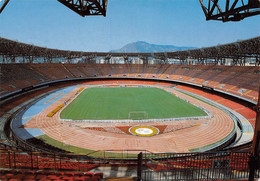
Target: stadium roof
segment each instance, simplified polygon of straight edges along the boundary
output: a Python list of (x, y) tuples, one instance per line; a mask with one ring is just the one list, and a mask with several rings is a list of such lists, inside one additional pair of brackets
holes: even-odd
[(122, 53), (100, 52), (92, 52), (74, 51), (54, 49), (27, 44), (16, 41), (3, 38), (0, 37), (0, 55), (4, 56), (13, 57), (26, 57), (30, 56), (34, 57), (55, 58), (62, 57), (70, 59), (74, 58), (87, 57), (105, 57), (109, 58), (114, 57), (137, 57), (144, 58), (153, 57), (161, 59), (173, 58), (182, 60), (187, 58), (206, 59), (213, 59), (230, 58), (253, 57), (257, 57), (259, 60), (260, 54), (260, 36), (253, 38), (247, 40), (239, 41), (232, 43), (203, 48), (189, 50), (183, 51), (169, 52), (147, 53)]

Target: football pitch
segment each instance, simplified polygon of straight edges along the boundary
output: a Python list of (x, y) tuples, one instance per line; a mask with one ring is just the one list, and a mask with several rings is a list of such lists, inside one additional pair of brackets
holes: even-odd
[(83, 120), (97, 120), (140, 119), (150, 119), (173, 118), (183, 117), (206, 116), (206, 113), (197, 107), (181, 99), (170, 93), (158, 88), (136, 87), (110, 87), (105, 88), (87, 88), (61, 112), (60, 116), (62, 119)]

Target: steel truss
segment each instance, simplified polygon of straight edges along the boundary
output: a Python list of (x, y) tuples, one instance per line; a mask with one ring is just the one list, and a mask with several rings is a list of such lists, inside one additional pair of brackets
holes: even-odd
[(9, 2), (11, 0), (5, 0), (3, 4), (0, 9), (0, 15), (1, 13)]
[(225, 0), (227, 1), (219, 0), (199, 0), (200, 3), (206, 17), (206, 20), (219, 20), (224, 22), (231, 21), (239, 21), (247, 17), (258, 15), (260, 14), (260, 1), (258, 0)]
[[(75, 12), (83, 17), (88, 16), (97, 15), (101, 15), (106, 16), (107, 4), (107, 0), (57, 0)], [(11, 0), (5, 0), (3, 4), (0, 8), (0, 15), (1, 13), (9, 2)]]
[(58, 1), (66, 6), (75, 12), (83, 17), (86, 16), (97, 15), (101, 15), (106, 16), (107, 2), (107, 0), (58, 0)]
[(197, 49), (188, 50), (184, 51), (168, 52), (148, 53), (122, 53), (100, 52), (92, 52), (70, 51), (46, 48), (18, 42), (0, 37), (0, 61), (5, 63), (9, 62), (14, 63), (16, 58), (23, 58), (26, 62), (33, 63), (35, 59), (40, 58), (44, 59), (44, 62), (53, 63), (55, 59), (65, 59), (68, 63), (75, 59), (81, 59), (81, 62), (87, 63), (88, 62), (95, 63), (95, 58), (101, 58), (105, 59), (105, 63), (111, 63), (111, 58), (120, 57), (125, 60), (125, 63), (131, 63), (129, 57), (134, 57), (142, 59), (145, 64), (149, 63), (149, 58), (158, 59), (162, 64), (169, 63), (169, 59), (175, 59), (179, 60), (181, 64), (186, 64), (191, 59), (197, 63), (195, 64), (206, 64), (210, 60), (210, 64), (219, 64), (224, 65), (227, 60), (232, 61), (232, 65), (245, 65), (246, 59), (252, 59), (256, 65), (260, 65), (260, 36), (250, 39), (216, 46)]
[[(227, 1), (221, 0), (199, 0), (200, 3), (206, 17), (206, 20), (219, 20), (224, 22), (231, 21), (239, 21), (247, 17), (248, 17), (260, 14), (260, 0), (225, 0)], [(57, 0), (61, 3), (75, 12), (83, 17), (87, 16), (100, 15), (106, 16), (107, 4), (108, 0)], [(10, 0), (5, 0), (0, 10), (0, 15), (3, 10)]]

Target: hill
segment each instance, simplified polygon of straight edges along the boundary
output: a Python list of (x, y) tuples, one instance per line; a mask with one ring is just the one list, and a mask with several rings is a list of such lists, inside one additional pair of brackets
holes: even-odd
[(156, 52), (167, 52), (178, 51), (190, 49), (194, 49), (197, 47), (182, 47), (171, 45), (160, 45), (152, 44), (142, 41), (136, 41), (138, 42), (130, 43), (124, 46), (120, 49), (116, 50), (112, 50), (109, 52), (118, 53), (127, 53), (125, 52), (131, 53), (129, 52), (135, 53), (139, 53)]

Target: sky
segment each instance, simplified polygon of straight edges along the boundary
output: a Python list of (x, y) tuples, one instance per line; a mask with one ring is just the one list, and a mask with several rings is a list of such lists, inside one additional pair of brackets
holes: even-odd
[(249, 17), (239, 22), (232, 22), (206, 21), (198, 0), (108, 0), (107, 13), (107, 17), (99, 16), (92, 16), (82, 17), (60, 3), (56, 0), (11, 0), (4, 10), (0, 15), (0, 36), (6, 38), (40, 46), (57, 49), (95, 52), (98, 51), (104, 52), (120, 48), (129, 43), (140, 41), (145, 41), (153, 44), (183, 46), (201, 47), (214, 46), (219, 44), (223, 44), (260, 36), (260, 16)]

